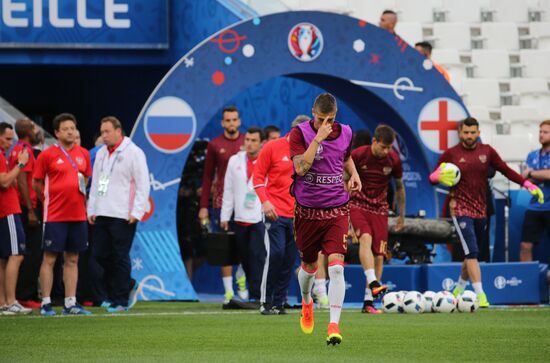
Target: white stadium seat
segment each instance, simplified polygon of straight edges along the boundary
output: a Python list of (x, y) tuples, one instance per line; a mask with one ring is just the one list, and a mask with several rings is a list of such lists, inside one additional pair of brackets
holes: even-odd
[(511, 134), (507, 135), (493, 135), (492, 141), (492, 145), (497, 151), (503, 160), (508, 162), (521, 161), (525, 160), (528, 153), (532, 150), (537, 148), (537, 138), (530, 134)]
[(524, 23), (529, 21), (529, 14), (528, 5), (527, 1), (523, 0), (491, 0), (489, 7), (489, 11), (493, 14), (492, 20), (498, 22), (515, 22)]
[(414, 44), (423, 40), (422, 25), (418, 22), (398, 22), (395, 29), (397, 34), (403, 39), (410, 45), (414, 48)]
[(471, 106), (467, 107), (468, 111), (472, 117), (476, 118), (479, 121), (491, 121), (489, 108), (485, 107), (486, 106), (481, 106), (477, 105), (479, 106)]
[(458, 49), (436, 49), (438, 48), (432, 50), (432, 60), (445, 68), (449, 74), (451, 78), (451, 83), (459, 79), (466, 78), (467, 75), (466, 70), (466, 65), (460, 61), (460, 55)]
[(519, 105), (535, 107), (538, 109), (541, 118), (550, 118), (550, 94), (549, 81), (543, 78), (513, 78), (510, 82), (510, 91), (515, 97), (519, 97)]
[(480, 38), (482, 39), (483, 48), (488, 49), (498, 49), (517, 50), (519, 47), (519, 39), (518, 28), (516, 24), (511, 22), (505, 23), (495, 23), (487, 22), (481, 24), (481, 34)]
[(507, 122), (525, 122), (538, 121), (540, 118), (540, 116), (537, 108), (526, 106), (509, 105), (501, 107), (501, 117), (502, 121)]
[(441, 8), (439, 10), (444, 14), (446, 22), (460, 22), (475, 23), (481, 21), (481, 8), (484, 8), (488, 6), (488, 0), (463, 0), (459, 1), (453, 0), (443, 0)]
[(464, 103), (468, 106), (500, 107), (500, 94), (499, 81), (496, 79), (464, 79), (462, 82), (462, 91), (464, 94)]
[[(308, 0), (299, 0), (298, 3), (298, 10), (313, 10), (331, 12), (343, 14), (348, 14), (351, 12), (350, 1), (346, 0), (332, 0), (328, 1)], [(291, 1), (286, 5), (294, 5), (295, 1)]]
[(527, 49), (523, 50), (520, 50), (520, 60), (522, 67), (522, 77), (545, 77), (550, 78), (550, 50), (540, 50)]
[(472, 63), (474, 67), (474, 73), (475, 77), (498, 78), (506, 78), (510, 77), (510, 60), (508, 52), (504, 50), (496, 50), (474, 49), (472, 52)]
[(460, 50), (467, 50), (471, 49), (471, 43), (470, 26), (466, 23), (435, 23), (433, 26), (433, 34), (435, 41), (435, 48), (452, 48)]
[(479, 124), (480, 124), (481, 138), (484, 143), (491, 143), (493, 135), (496, 134), (496, 125), (494, 121), (490, 119), (490, 113), (488, 108), (484, 106), (469, 106), (467, 108), (470, 115), (478, 120)]
[(397, 12), (399, 21), (410, 22), (416, 22), (429, 23), (433, 22), (433, 8), (441, 5), (441, 1), (413, 0), (395, 0), (395, 6), (394, 10)]
[(538, 49), (545, 50), (550, 50), (550, 22), (530, 22), (529, 25), (529, 35), (532, 40), (533, 38), (533, 46)]
[(355, 17), (366, 21), (374, 25), (378, 26), (380, 17), (383, 11), (388, 9), (391, 10), (395, 8), (395, 0), (348, 0), (352, 12), (351, 15)]

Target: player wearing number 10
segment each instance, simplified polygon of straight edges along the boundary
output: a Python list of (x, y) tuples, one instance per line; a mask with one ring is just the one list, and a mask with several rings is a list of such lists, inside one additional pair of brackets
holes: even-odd
[[(458, 128), (460, 143), (444, 152), (440, 157), (437, 168), (430, 176), (430, 180), (433, 184), (440, 183), (451, 187), (450, 194), (449, 210), (459, 236), (465, 256), (460, 277), (453, 294), (457, 296), (464, 290), (469, 278), (477, 295), (480, 303), (480, 307), (488, 307), (489, 303), (482, 287), (481, 278), (481, 273), (478, 261), (478, 240), (482, 239), (485, 231), (487, 179), (489, 166), (500, 172), (510, 180), (526, 188), (534, 195), (543, 200), (542, 191), (509, 167), (492, 147), (479, 141), (479, 125), (476, 119), (469, 117), (459, 123)], [(452, 185), (456, 173), (450, 168), (445, 168), (443, 163), (453, 163), (461, 170), (461, 178), (457, 185)]]

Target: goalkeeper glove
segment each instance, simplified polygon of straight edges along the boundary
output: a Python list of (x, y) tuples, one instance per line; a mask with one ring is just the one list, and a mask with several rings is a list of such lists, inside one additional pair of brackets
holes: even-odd
[(539, 205), (544, 203), (544, 194), (540, 188), (528, 180), (527, 180), (523, 183), (523, 187), (527, 189), (533, 196), (537, 197)]
[(440, 183), (444, 185), (449, 187), (453, 186), (455, 178), (455, 174), (454, 171), (449, 169), (448, 170), (444, 170), (446, 163), (441, 163), (435, 171), (429, 176), (429, 180), (433, 183)]

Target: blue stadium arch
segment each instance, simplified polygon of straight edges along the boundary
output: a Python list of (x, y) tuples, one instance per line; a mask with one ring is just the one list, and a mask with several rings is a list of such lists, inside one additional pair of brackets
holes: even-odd
[(246, 89), (260, 82), (281, 76), (296, 78), (333, 93), (360, 117), (366, 127), (373, 129), (379, 122), (391, 125), (398, 133), (398, 147), (403, 157), (409, 214), (423, 208), (429, 217), (436, 215), (434, 190), (427, 180), (428, 171), (435, 163), (440, 152), (456, 142), (456, 122), (468, 114), (459, 97), (431, 63), (398, 37), (361, 20), (331, 13), (315, 12), (290, 12), (275, 14), (240, 22), (215, 34), (198, 45), (178, 61), (156, 88), (144, 106), (130, 136), (146, 153), (152, 179), (151, 210), (144, 223), (140, 223), (132, 251), (132, 274), (141, 284), (140, 299), (196, 299), (196, 294), (187, 277), (180, 257), (176, 229), (176, 213), (177, 191), (181, 173), (194, 140), (221, 108)]

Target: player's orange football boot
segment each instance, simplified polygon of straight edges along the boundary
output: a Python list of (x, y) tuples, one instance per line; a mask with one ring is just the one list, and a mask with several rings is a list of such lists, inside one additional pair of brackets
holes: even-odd
[(302, 309), (300, 321), (300, 325), (303, 332), (303, 333), (307, 334), (311, 334), (312, 333), (314, 328), (313, 309), (313, 300), (311, 300), (309, 304), (305, 304), (305, 303), (302, 299)]
[(337, 323), (329, 323), (328, 328), (327, 345), (331, 345), (329, 344), (335, 345), (340, 344), (342, 341), (342, 337), (340, 333), (339, 327)]
[(376, 281), (377, 280), (373, 281), (369, 284), (369, 288), (371, 289), (373, 298), (376, 298), (387, 291), (388, 287), (387, 285), (383, 285)]

